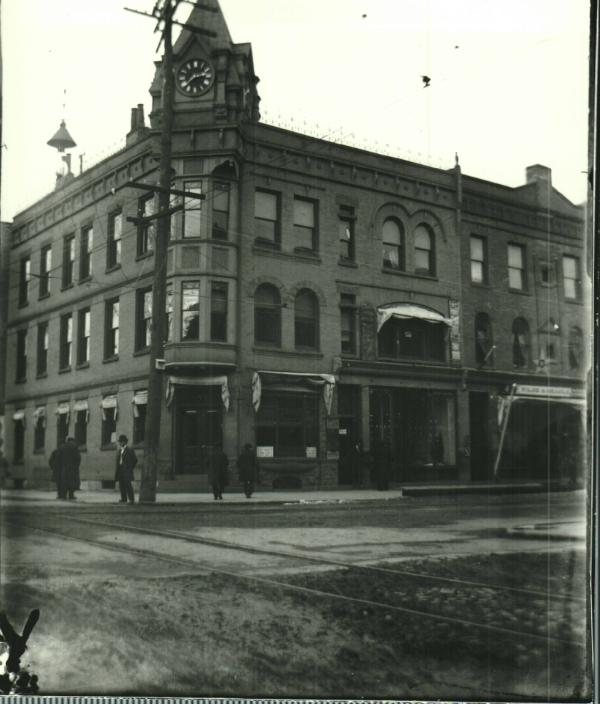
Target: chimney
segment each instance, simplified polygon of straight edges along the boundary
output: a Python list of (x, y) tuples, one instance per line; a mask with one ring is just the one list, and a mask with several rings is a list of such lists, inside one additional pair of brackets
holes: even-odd
[(539, 164), (526, 166), (526, 184), (537, 183), (545, 183), (550, 186), (552, 185), (551, 170), (549, 167)]
[(137, 109), (137, 119), (136, 128), (138, 131), (142, 131), (145, 129), (144, 108), (143, 104), (138, 104)]
[(145, 125), (144, 112), (143, 104), (138, 104), (138, 106), (131, 109), (131, 125), (129, 133), (126, 136), (126, 145), (128, 146), (136, 142), (145, 136), (147, 132), (147, 129)]

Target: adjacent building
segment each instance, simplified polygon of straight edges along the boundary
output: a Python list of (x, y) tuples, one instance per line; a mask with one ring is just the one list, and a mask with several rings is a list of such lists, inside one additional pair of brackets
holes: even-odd
[(205, 198), (171, 198), (182, 210), (172, 213), (167, 261), (154, 262), (154, 225), (133, 222), (156, 211), (156, 195), (130, 184), (156, 185), (161, 114), (161, 63), (150, 90), (153, 105), (147, 126), (142, 105), (133, 109), (125, 148), (79, 175), (60, 178), (54, 191), (15, 217), (11, 230), (6, 396), (7, 450), (12, 478), (34, 484), (48, 479), (47, 455), (68, 434), (75, 436), (83, 455), (81, 474), (85, 487), (109, 486), (113, 480), (115, 437), (125, 432), (142, 454), (146, 416), (153, 268), (164, 265), (168, 280), (159, 489), (184, 480), (204, 485), (206, 448), (221, 446), (233, 462), (247, 441), (257, 448), (265, 486), (315, 488), (365, 483), (369, 456), (389, 465), (392, 482), (467, 481), (497, 478), (557, 480), (581, 472), (583, 402), (589, 332), (584, 261), (584, 212), (552, 187), (550, 169), (540, 165), (527, 167), (525, 184), (515, 189), (462, 174), (458, 161), (446, 171), (334, 143), (260, 123), (258, 86), (250, 45), (233, 43), (222, 14), (194, 10), (189, 21), (215, 31), (214, 39), (184, 29), (174, 47), (176, 86), (172, 165), (174, 187)]

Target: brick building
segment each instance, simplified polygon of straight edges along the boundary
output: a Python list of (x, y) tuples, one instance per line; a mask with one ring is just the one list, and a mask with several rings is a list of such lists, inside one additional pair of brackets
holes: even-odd
[[(333, 143), (259, 122), (259, 100), (250, 44), (233, 44), (221, 12), (190, 18), (217, 33), (210, 39), (184, 30), (174, 46), (176, 87), (172, 166), (174, 187), (204, 194), (204, 200), (186, 199), (183, 210), (172, 215), (167, 269), (169, 326), (165, 336), (165, 395), (159, 459), (161, 485), (183, 479), (203, 486), (205, 448), (217, 444), (233, 461), (246, 441), (256, 445), (266, 486), (308, 488), (365, 483), (366, 453), (389, 465), (393, 482), (492, 478), (500, 435), (505, 436), (497, 476), (555, 478), (566, 471), (562, 448), (581, 447), (586, 337), (583, 212), (552, 188), (549, 168), (529, 166), (525, 185), (514, 189), (463, 175), (458, 163), (445, 171)], [(108, 485), (113, 478), (115, 436), (124, 432), (142, 449), (146, 414), (154, 231), (128, 220), (156, 209), (155, 196), (127, 184), (156, 184), (161, 108), (161, 63), (150, 90), (154, 102), (147, 127), (141, 105), (133, 109), (125, 148), (79, 175), (60, 178), (55, 191), (17, 215), (12, 225), (6, 393), (8, 455), (13, 477), (33, 484), (48, 478), (47, 456), (69, 432), (83, 450), (82, 477), (85, 487)], [(553, 461), (539, 452), (554, 442)]]

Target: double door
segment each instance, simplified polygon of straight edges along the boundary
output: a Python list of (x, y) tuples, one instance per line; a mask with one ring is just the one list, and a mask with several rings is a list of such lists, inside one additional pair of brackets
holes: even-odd
[(222, 447), (222, 404), (216, 393), (202, 392), (194, 394), (182, 394), (177, 402), (176, 423), (176, 474), (206, 474), (206, 459), (209, 447)]

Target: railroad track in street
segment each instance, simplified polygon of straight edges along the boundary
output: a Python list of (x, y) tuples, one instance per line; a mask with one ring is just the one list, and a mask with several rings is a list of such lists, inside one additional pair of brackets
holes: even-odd
[[(511, 638), (516, 637), (574, 648), (585, 649), (584, 642), (545, 633), (538, 633), (471, 620), (436, 612), (412, 608), (398, 604), (386, 603), (300, 585), (269, 577), (226, 570), (204, 562), (153, 550), (112, 543), (79, 535), (73, 535), (61, 530), (30, 525), (5, 519), (5, 523), (24, 529), (109, 550), (128, 553), (139, 557), (167, 562), (185, 567), (203, 575), (212, 574), (222, 575), (243, 582), (289, 590), (306, 595), (354, 604), (358, 606), (403, 613), (421, 619), (430, 619), (441, 623), (452, 624)], [(233, 550), (346, 569), (384, 573), (390, 576), (413, 578), (443, 583), (449, 583), (469, 589), (482, 589), (509, 592), (536, 599), (558, 599), (564, 603), (573, 602), (585, 603), (585, 599), (566, 594), (550, 594), (540, 591), (492, 584), (364, 564), (360, 565), (314, 556), (292, 554), (287, 552), (245, 545), (173, 531), (139, 527), (122, 523), (101, 521), (72, 516), (65, 516), (72, 523), (116, 531), (124, 531), (174, 540), (178, 540), (221, 549)]]

